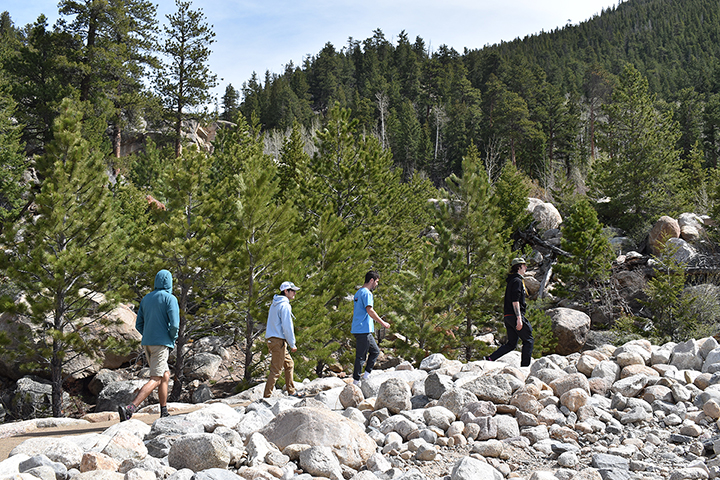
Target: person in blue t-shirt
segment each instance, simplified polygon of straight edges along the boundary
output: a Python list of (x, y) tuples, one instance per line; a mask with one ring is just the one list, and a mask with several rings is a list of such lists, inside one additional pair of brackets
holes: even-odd
[[(380, 351), (374, 339), (374, 320), (387, 329), (391, 325), (382, 319), (375, 311), (372, 291), (379, 285), (379, 275), (374, 271), (369, 271), (366, 275), (364, 284), (356, 293), (354, 297), (354, 309), (351, 333), (356, 337), (356, 354), (353, 373), (353, 384), (359, 385), (361, 378), (366, 379), (370, 375)], [(365, 367), (365, 373), (362, 375), (363, 363)]]

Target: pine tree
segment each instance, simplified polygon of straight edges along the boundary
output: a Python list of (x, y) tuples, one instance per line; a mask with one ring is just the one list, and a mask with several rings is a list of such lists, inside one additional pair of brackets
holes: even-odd
[(503, 167), (499, 176), (494, 185), (493, 192), (498, 205), (503, 205), (500, 214), (503, 220), (503, 226), (508, 236), (512, 235), (519, 231), (526, 229), (531, 223), (533, 219), (532, 214), (527, 210), (528, 204), (528, 197), (530, 189), (529, 185), (530, 183), (528, 178), (508, 161)]
[(224, 121), (235, 122), (240, 111), (239, 108), (239, 102), (240, 94), (230, 83), (226, 87), (225, 92), (222, 98), (223, 113), (219, 116)]
[(164, 39), (159, 51), (170, 60), (157, 74), (155, 87), (162, 99), (166, 108), (174, 123), (175, 143), (176, 156), (180, 156), (182, 141), (181, 132), (183, 120), (186, 114), (186, 109), (201, 107), (206, 104), (211, 97), (210, 90), (216, 86), (216, 75), (210, 73), (208, 66), (209, 57), (211, 53), (210, 46), (214, 41), (215, 34), (205, 20), (205, 16), (201, 9), (191, 10), (191, 1), (176, 0), (177, 12), (167, 16), (169, 24), (163, 27)]
[(171, 398), (179, 398), (184, 382), (183, 372), (188, 340), (193, 340), (208, 328), (207, 310), (214, 299), (224, 293), (228, 287), (228, 272), (230, 256), (237, 244), (235, 220), (240, 206), (237, 199), (238, 184), (240, 179), (236, 174), (218, 178), (213, 175), (213, 159), (191, 147), (180, 157), (167, 160), (156, 193), (167, 209), (152, 209), (151, 215), (152, 224), (139, 239), (134, 248), (137, 255), (144, 259), (144, 278), (151, 279), (159, 269), (164, 268), (172, 272), (174, 293), (178, 299), (180, 311), (180, 322), (176, 347), (176, 360), (174, 370), (174, 381)]
[(407, 261), (407, 268), (394, 275), (395, 282), (387, 305), (393, 313), (390, 317), (395, 330), (401, 333), (405, 340), (395, 340), (394, 345), (398, 354), (418, 366), (424, 357), (432, 353), (443, 353), (447, 356), (453, 356), (461, 341), (457, 334), (463, 320), (455, 307), (461, 284), (457, 275), (450, 269), (441, 268), (443, 259), (437, 254), (435, 244), (426, 240)]
[(679, 158), (679, 152), (676, 147), (679, 136), (677, 126), (670, 118), (657, 112), (653, 104), (655, 96), (650, 94), (647, 80), (632, 65), (626, 65), (612, 96), (612, 103), (604, 107), (608, 117), (607, 123), (602, 126), (598, 142), (604, 155), (593, 165), (591, 184), (596, 198), (608, 197), (608, 202), (599, 204), (598, 209), (604, 220), (637, 236), (643, 234), (646, 227), (660, 215), (674, 215), (678, 209), (678, 185), (681, 180)]
[[(105, 172), (102, 152), (83, 138), (80, 110), (71, 100), (64, 100), (61, 106), (61, 113), (55, 122), (53, 142), (47, 146), (47, 153), (37, 161), (38, 176), (43, 179), (40, 191), (33, 200), (37, 208), (36, 218), (25, 218), (25, 222), (5, 232), (5, 242), (13, 252), (3, 254), (2, 261), (7, 273), (22, 289), (30, 310), (26, 312), (34, 327), (20, 338), (22, 352), (31, 356), (31, 366), (47, 371), (52, 381), (52, 416), (62, 416), (62, 394), (66, 373), (63, 367), (77, 354), (93, 355), (102, 344), (109, 345), (114, 339), (109, 338), (104, 341), (90, 341), (89, 331), (97, 331), (108, 324), (107, 313), (112, 306), (115, 271), (124, 255), (123, 238), (115, 223)], [(108, 301), (98, 305), (94, 299), (96, 293), (106, 294)]]
[(508, 252), (501, 210), (486, 175), (476, 147), (472, 143), (463, 161), (463, 177), (459, 178), (453, 175), (447, 178), (449, 201), (440, 207), (439, 223), (452, 233), (452, 246), (445, 246), (448, 257), (445, 268), (451, 269), (459, 276), (462, 287), (457, 302), (464, 324), (462, 339), (466, 361), (470, 361), (479, 346), (474, 339), (476, 330), (489, 325), (499, 309), (504, 287), (503, 279)]
[[(256, 372), (255, 354), (257, 349), (255, 341), (262, 334), (267, 318), (267, 309), (281, 282), (287, 279), (297, 262), (299, 239), (291, 230), (295, 223), (295, 212), (290, 201), (276, 202), (280, 180), (277, 173), (277, 168), (271, 157), (263, 154), (263, 144), (243, 119), (239, 116), (237, 127), (222, 139), (223, 148), (215, 154), (217, 178), (236, 176), (238, 188), (234, 196), (230, 190), (226, 193), (238, 206), (235, 216), (225, 215), (225, 221), (233, 220), (232, 240), (236, 243), (230, 255), (231, 267), (228, 277), (231, 285), (227, 296), (232, 310), (231, 321), (244, 336), (244, 384), (249, 385)], [(296, 278), (296, 282), (301, 284), (301, 278)]]
[(63, 0), (58, 4), (60, 15), (73, 17), (69, 24), (63, 19), (59, 24), (61, 29), (81, 41), (81, 46), (73, 55), (76, 60), (76, 68), (79, 74), (75, 85), (79, 91), (80, 101), (90, 101), (94, 105), (93, 116), (105, 116), (113, 129), (112, 136), (115, 157), (120, 157), (120, 134), (130, 118), (141, 115), (148, 104), (143, 81), (147, 68), (157, 68), (158, 62), (154, 55), (156, 40), (156, 6), (148, 0)]
[(562, 249), (569, 253), (571, 257), (560, 256), (555, 267), (555, 273), (560, 281), (560, 286), (555, 289), (557, 295), (577, 301), (586, 307), (590, 307), (593, 297), (593, 287), (609, 278), (613, 256), (613, 252), (608, 239), (602, 230), (602, 226), (597, 219), (597, 214), (586, 197), (580, 197), (571, 208), (562, 226)]
[(0, 165), (3, 165), (0, 169), (0, 234), (6, 225), (16, 218), (24, 202), (22, 198), (24, 188), (21, 180), (26, 164), (20, 143), (20, 128), (11, 120), (14, 116), (16, 104), (9, 93), (9, 86), (2, 71), (0, 71)]

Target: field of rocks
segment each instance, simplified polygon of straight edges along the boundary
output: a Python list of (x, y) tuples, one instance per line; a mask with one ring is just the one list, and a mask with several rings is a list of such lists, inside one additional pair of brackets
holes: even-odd
[[(464, 364), (435, 353), (425, 359), (417, 370), (406, 362), (388, 370), (377, 370), (358, 387), (341, 378), (322, 378), (296, 385), (304, 398), (287, 397), (278, 389), (271, 399), (261, 399), (262, 384), (241, 394), (202, 403), (197, 410), (156, 420), (150, 425), (134, 419), (113, 425), (103, 432), (61, 437), (48, 437), (37, 434), (15, 447), (0, 465), (0, 479), (45, 480), (223, 480), (253, 479), (456, 480), (513, 478), (535, 480), (707, 479), (720, 477), (718, 421), (720, 409), (720, 345), (712, 338), (657, 346), (640, 339), (618, 347), (608, 345), (568, 356), (552, 355), (535, 360), (530, 367), (519, 368), (519, 352), (514, 352), (496, 362), (478, 361)], [(32, 425), (36, 432), (59, 422), (85, 424), (99, 414), (90, 414), (84, 419), (39, 419), (0, 426), (0, 438), (15, 434)], [(170, 404), (171, 413), (181, 410), (184, 404)], [(139, 411), (157, 412), (157, 404)]]

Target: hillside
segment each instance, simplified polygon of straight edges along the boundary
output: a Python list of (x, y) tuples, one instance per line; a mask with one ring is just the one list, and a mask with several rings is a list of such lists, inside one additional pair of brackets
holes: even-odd
[[(449, 173), (460, 173), (461, 158), (472, 141), (479, 148), (491, 174), (500, 170), (495, 166), (510, 159), (544, 187), (551, 187), (557, 179), (570, 178), (582, 185), (596, 152), (594, 122), (603, 104), (609, 102), (614, 82), (626, 63), (632, 64), (648, 81), (651, 93), (657, 95), (658, 109), (671, 113), (682, 129), (679, 146), (686, 157), (696, 141), (703, 149), (705, 166), (715, 167), (718, 159), (718, 94), (720, 71), (720, 18), (717, 1), (629, 0), (581, 24), (461, 53), (445, 45), (431, 52), (420, 36), (413, 41), (402, 31), (392, 44), (379, 29), (369, 38), (338, 49), (330, 43), (300, 66), (289, 65), (284, 74), (250, 78), (239, 93), (228, 85), (225, 105), (228, 118), (238, 109), (249, 119), (254, 113), (265, 130), (287, 130), (296, 121), (308, 127), (335, 102), (352, 109), (363, 130), (375, 133), (393, 153), (395, 165), (403, 168), (406, 177), (415, 169), (423, 172), (440, 185)], [(244, 99), (239, 106), (232, 102), (240, 92)]]

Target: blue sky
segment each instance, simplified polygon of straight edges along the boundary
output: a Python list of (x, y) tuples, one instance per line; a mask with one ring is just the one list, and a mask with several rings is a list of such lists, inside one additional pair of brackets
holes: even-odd
[[(266, 69), (279, 74), (289, 62), (300, 65), (307, 56), (316, 55), (328, 41), (339, 50), (346, 45), (350, 37), (361, 41), (371, 36), (375, 29), (380, 28), (388, 40), (394, 41), (404, 29), (412, 43), (419, 35), (433, 51), (444, 43), (462, 53), (465, 47), (473, 49), (566, 25), (579, 23), (617, 4), (617, 0), (444, 0), (366, 0), (362, 2), (343, 0), (213, 0), (193, 0), (193, 9), (202, 9), (217, 35), (209, 67), (219, 77), (216, 92), (220, 96), (229, 82), (239, 89), (255, 70), (263, 80)], [(56, 0), (23, 0), (0, 8), (9, 12), (16, 26), (23, 26), (34, 21), (42, 12), (53, 22), (58, 18)], [(176, 11), (174, 0), (159, 0), (158, 5), (158, 21), (164, 22), (166, 14)]]

